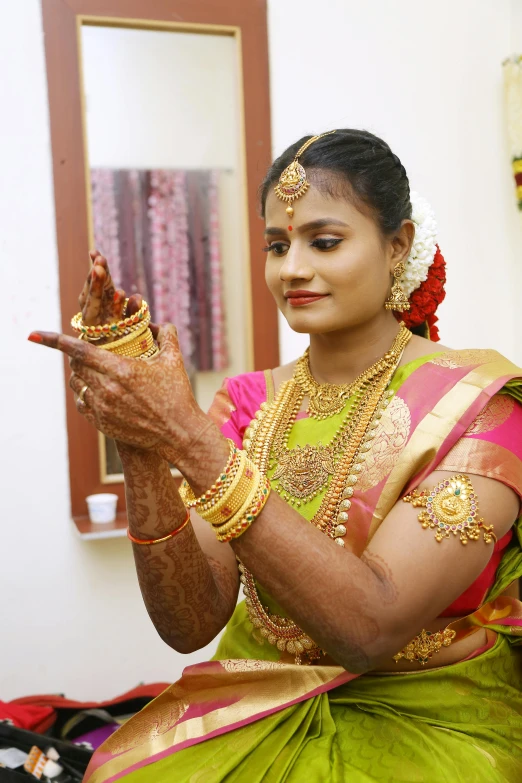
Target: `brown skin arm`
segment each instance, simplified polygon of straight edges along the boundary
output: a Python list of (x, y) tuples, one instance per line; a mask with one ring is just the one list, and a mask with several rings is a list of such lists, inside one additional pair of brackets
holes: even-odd
[[(260, 583), (298, 625), (302, 628), (335, 660), (351, 672), (361, 673), (377, 668), (383, 660), (389, 660), (472, 584), (487, 564), (493, 551), (493, 543), (486, 545), (481, 539), (463, 546), (456, 537), (436, 543), (433, 530), (424, 530), (417, 519), (418, 510), (399, 501), (383, 522), (361, 558), (337, 546), (311, 525), (306, 525), (298, 513), (273, 493), (260, 516), (247, 532), (230, 545)], [(503, 484), (488, 478), (471, 476), (487, 524), (493, 524), (498, 539), (508, 531), (517, 515), (519, 502), (515, 493)], [(452, 474), (436, 470), (419, 486), (429, 489)], [(190, 463), (180, 467), (192, 484)]]
[[(193, 521), (172, 539), (152, 546), (132, 544), (139, 583), (145, 605), (153, 623), (162, 639), (179, 652), (188, 653), (205, 646), (223, 629), (236, 607), (239, 585), (237, 563), (232, 548), (220, 546), (206, 524), (195, 515)], [(171, 532), (185, 520), (186, 512), (168, 465), (158, 452), (130, 446), (119, 440), (117, 444), (124, 471), (129, 529), (136, 538), (148, 540), (161, 537)], [(115, 322), (123, 317), (125, 291), (115, 288), (106, 259), (94, 250), (90, 255), (92, 265), (79, 299), (83, 322), (90, 325)], [(129, 437), (131, 433), (141, 445), (147, 445), (147, 437), (136, 428), (128, 428), (126, 432), (114, 431), (113, 436)], [(131, 315), (141, 307), (142, 299), (137, 293), (129, 298), (126, 314)], [(87, 409), (86, 416), (98, 427), (104, 412)], [(85, 379), (72, 373), (71, 386), (78, 393)], [(151, 324), (154, 334), (158, 337), (158, 328)], [(93, 379), (94, 387), (99, 378)]]
[[(236, 607), (239, 585), (238, 570), (234, 554), (230, 547), (221, 546), (201, 519), (195, 518), (176, 536), (165, 542), (153, 545), (132, 545), (139, 583), (145, 605), (152, 621), (161, 638), (171, 647), (182, 653), (188, 653), (206, 646), (225, 626)], [(130, 532), (137, 538), (148, 540), (161, 537), (171, 532), (185, 520), (186, 512), (167, 462), (156, 452), (141, 450), (120, 444), (118, 448), (124, 469), (128, 519)]]

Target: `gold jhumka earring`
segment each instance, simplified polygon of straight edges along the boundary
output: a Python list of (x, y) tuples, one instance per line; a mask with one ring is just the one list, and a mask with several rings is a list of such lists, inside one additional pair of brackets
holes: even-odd
[[(284, 169), (275, 188), (275, 192), (278, 198), (288, 204), (286, 212), (290, 220), (294, 214), (294, 210), (292, 206), (293, 201), (305, 194), (311, 185), (307, 180), (305, 170), (298, 160), (308, 147), (317, 140), (325, 136), (334, 134), (336, 130), (314, 136), (302, 145), (296, 154), (294, 159), (291, 164)], [(292, 230), (291, 224), (287, 229)]]
[(396, 265), (393, 271), (394, 282), (392, 286), (389, 298), (385, 301), (385, 308), (388, 310), (394, 310), (398, 312), (402, 312), (410, 310), (410, 303), (399, 281), (405, 270), (405, 266), (403, 261)]

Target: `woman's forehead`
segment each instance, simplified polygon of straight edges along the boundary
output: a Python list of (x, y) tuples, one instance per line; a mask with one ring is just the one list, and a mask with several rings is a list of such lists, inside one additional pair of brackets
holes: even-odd
[[(294, 214), (291, 222), (296, 225), (322, 219), (329, 217), (350, 225), (356, 221), (368, 219), (357, 207), (346, 198), (334, 196), (322, 192), (312, 185), (306, 193), (292, 203)], [(267, 226), (287, 226), (289, 219), (286, 213), (287, 203), (279, 199), (272, 188), (267, 197), (265, 208), (265, 220)]]

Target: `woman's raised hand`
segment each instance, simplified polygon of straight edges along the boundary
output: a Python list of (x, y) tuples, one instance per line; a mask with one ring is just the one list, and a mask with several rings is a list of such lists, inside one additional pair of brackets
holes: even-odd
[[(115, 288), (106, 258), (96, 250), (89, 252), (92, 265), (83, 288), (79, 297), (79, 303), (83, 322), (87, 325), (93, 326), (116, 322), (124, 318), (124, 311), (126, 295), (124, 290)], [(138, 294), (134, 294), (129, 299), (126, 310), (125, 315), (132, 315), (140, 309), (142, 302), (142, 297)]]
[[(159, 328), (157, 335), (159, 351), (155, 356), (146, 361), (116, 355), (84, 340), (56, 333), (34, 332), (28, 337), (31, 341), (57, 349), (68, 355), (73, 373), (69, 385), (80, 398), (77, 402), (78, 409), (95, 427), (109, 437), (138, 448), (168, 450), (171, 462), (181, 457), (210, 422), (196, 402), (185, 370), (175, 327), (167, 323)], [(115, 289), (106, 259), (94, 252), (91, 256), (93, 266), (80, 297), (83, 321), (91, 326), (121, 320), (126, 292)], [(128, 300), (126, 315), (136, 312), (142, 304), (141, 296), (136, 295)]]

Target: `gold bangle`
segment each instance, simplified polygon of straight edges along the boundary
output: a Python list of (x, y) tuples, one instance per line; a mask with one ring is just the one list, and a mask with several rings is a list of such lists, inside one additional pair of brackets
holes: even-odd
[(234, 514), (228, 518), (228, 520), (218, 525), (213, 525), (216, 534), (223, 535), (232, 530), (247, 513), (257, 498), (261, 484), (261, 476), (257, 476), (255, 481), (248, 494), (245, 498), (243, 503), (239, 506)]
[(152, 355), (152, 352), (155, 347), (154, 339), (152, 333), (148, 327), (144, 327), (146, 328), (140, 333), (129, 335), (116, 341), (99, 346), (101, 349), (106, 350), (115, 355), (131, 358), (140, 358), (146, 354)]
[(194, 508), (198, 505), (201, 505), (216, 496), (220, 490), (230, 482), (230, 473), (234, 462), (238, 457), (240, 449), (236, 445), (231, 439), (227, 439), (230, 448), (228, 460), (218, 478), (207, 491), (197, 498), (185, 478), (183, 481), (179, 491), (186, 508)]
[(100, 347), (105, 350), (111, 351), (115, 351), (117, 348), (127, 344), (138, 338), (148, 330), (148, 322), (141, 322), (135, 330), (123, 335), (117, 339), (103, 344)]
[[(129, 327), (123, 332), (114, 334), (112, 333), (108, 335), (103, 334), (97, 337), (90, 337), (81, 332), (78, 336), (78, 339), (87, 341), (100, 347), (113, 344), (115, 342), (124, 337), (129, 337), (134, 333), (144, 331), (144, 326), (148, 326), (150, 323), (150, 313), (144, 319), (135, 325)], [(106, 340), (100, 346), (98, 344), (100, 340)]]
[(244, 471), (247, 459), (245, 451), (239, 451), (239, 461), (234, 463), (235, 467), (231, 471), (232, 478), (230, 483), (216, 499), (215, 501), (207, 501), (205, 504), (196, 506), (196, 511), (204, 519), (212, 524), (224, 522), (231, 515), (225, 511), (230, 500), (240, 484)]
[(264, 507), (267, 501), (271, 491), (270, 481), (263, 475), (261, 483), (251, 505), (247, 510), (246, 514), (237, 522), (235, 526), (227, 532), (222, 534), (217, 532), (218, 541), (226, 543), (233, 539), (237, 538), (241, 535), (250, 527), (260, 514)]
[(221, 535), (230, 530), (237, 524), (242, 517), (246, 515), (250, 507), (254, 504), (262, 483), (262, 475), (257, 468), (254, 474), (248, 493), (241, 498), (240, 502), (235, 504), (236, 508), (235, 512), (229, 515), (228, 519), (218, 524), (213, 525), (214, 530)]
[(156, 343), (154, 343), (150, 349), (145, 353), (137, 357), (141, 360), (146, 360), (153, 357), (154, 356), (159, 353), (159, 349)]
[(143, 545), (152, 545), (160, 543), (169, 540), (177, 535), (186, 527), (190, 520), (190, 513), (191, 512), (187, 511), (187, 515), (185, 519), (182, 524), (170, 533), (162, 537), (147, 540), (143, 539), (139, 539), (135, 537), (130, 533), (130, 529), (127, 527), (127, 536), (134, 544)]
[(220, 528), (236, 516), (245, 505), (250, 497), (257, 487), (258, 483), (255, 477), (245, 478), (244, 473), (239, 484), (234, 493), (228, 495), (227, 502), (223, 507), (219, 516), (214, 515), (207, 512), (201, 517), (216, 529)]
[(212, 505), (208, 510), (204, 510), (198, 506), (196, 508), (201, 517), (214, 526), (218, 526), (224, 523), (236, 514), (239, 509), (243, 506), (256, 483), (256, 468), (245, 455), (242, 459), (238, 473), (234, 481), (227, 490), (219, 502), (217, 510), (212, 503)]
[[(117, 336), (126, 333), (128, 329), (138, 324), (148, 316), (150, 322), (150, 313), (147, 302), (143, 299), (141, 308), (134, 315), (126, 317), (115, 323), (91, 326), (83, 323), (82, 312), (77, 313), (71, 320), (71, 325), (74, 330), (80, 333), (84, 338), (97, 340), (103, 337)], [(126, 299), (124, 305), (124, 312), (127, 306), (128, 299)]]
[(246, 458), (246, 454), (241, 450), (237, 450), (229, 464), (229, 471), (227, 475), (227, 480), (222, 483), (210, 499), (205, 499), (202, 503), (197, 502), (195, 506), (199, 514), (211, 511), (217, 505), (221, 506), (223, 499), (230, 491), (231, 486), (236, 485), (241, 476), (241, 472), (244, 468), (244, 462)]

